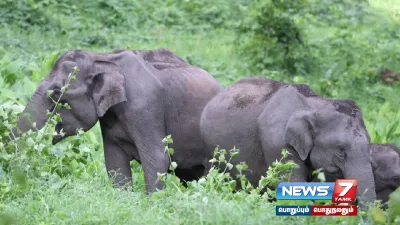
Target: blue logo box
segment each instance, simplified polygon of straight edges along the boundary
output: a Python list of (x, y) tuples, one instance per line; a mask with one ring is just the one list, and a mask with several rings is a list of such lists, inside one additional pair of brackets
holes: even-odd
[(311, 216), (311, 206), (276, 206), (276, 216)]
[(331, 200), (334, 188), (334, 182), (284, 182), (279, 184), (276, 190), (276, 199), (281, 200)]

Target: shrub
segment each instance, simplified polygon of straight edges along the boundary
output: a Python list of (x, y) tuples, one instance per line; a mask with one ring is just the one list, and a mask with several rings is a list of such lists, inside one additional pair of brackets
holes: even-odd
[[(29, 179), (35, 179), (35, 177), (48, 177), (49, 179), (55, 175), (59, 177), (74, 176), (78, 177), (85, 171), (91, 168), (97, 167), (97, 163), (91, 160), (91, 156), (90, 149), (94, 149), (98, 148), (95, 138), (88, 135), (84, 136), (81, 130), (77, 130), (77, 136), (70, 138), (70, 142), (65, 142), (56, 146), (51, 145), (51, 141), (54, 134), (54, 128), (57, 123), (62, 121), (61, 117), (53, 112), (48, 112), (49, 120), (42, 129), (35, 132), (31, 130), (18, 137), (11, 131), (12, 125), (16, 123), (17, 116), (24, 109), (21, 105), (8, 101), (0, 104), (0, 118), (2, 122), (0, 126), (0, 191), (2, 194), (0, 198), (12, 198), (23, 188), (29, 184)], [(56, 108), (63, 107), (70, 107), (66, 104), (60, 104), (59, 99), (55, 101)], [(73, 79), (74, 73), (69, 75)], [(13, 141), (8, 141), (10, 137)], [(69, 86), (67, 82), (66, 88)]]
[(240, 47), (240, 51), (253, 63), (255, 71), (276, 70), (284, 71), (288, 73), (307, 72), (307, 65), (304, 61), (307, 57), (307, 40), (304, 39), (304, 31), (296, 22), (296, 16), (302, 11), (305, 6), (306, 0), (295, 1), (287, 0), (255, 0), (248, 11), (248, 17), (246, 17), (240, 26), (238, 42), (244, 42)]
[(400, 47), (398, 39), (400, 25), (397, 21), (386, 18), (378, 11), (371, 9), (366, 0), (359, 0), (355, 1), (345, 0), (326, 1), (322, 0), (300, 0), (296, 1), (280, 0), (256, 0), (247, 11), (248, 17), (241, 23), (237, 38), (239, 51), (246, 60), (251, 63), (253, 73), (271, 76), (271, 71), (277, 71), (280, 79), (288, 78), (292, 81), (312, 83), (313, 89), (319, 94), (330, 97), (350, 97), (359, 101), (365, 101), (364, 95), (369, 95), (373, 98), (367, 100), (381, 101), (389, 96), (380, 94), (382, 86), (370, 86), (378, 81), (376, 73), (370, 72), (385, 68), (395, 71), (400, 69), (399, 64), (394, 62), (400, 60), (400, 56), (396, 50)]
[(2, 0), (0, 3), (0, 24), (16, 24), (22, 27), (26, 28), (33, 25), (45, 25), (50, 22), (49, 16), (45, 8), (50, 5), (48, 0)]

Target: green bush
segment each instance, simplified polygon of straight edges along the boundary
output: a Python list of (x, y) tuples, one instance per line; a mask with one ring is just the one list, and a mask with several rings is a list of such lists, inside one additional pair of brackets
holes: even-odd
[[(16, 122), (17, 117), (22, 111), (24, 107), (9, 101), (5, 102), (0, 102), (0, 121), (2, 121), (0, 128), (0, 189), (3, 194), (0, 197), (1, 200), (6, 200), (2, 198), (13, 198), (21, 189), (26, 187), (31, 179), (40, 178), (50, 178), (55, 175), (59, 177), (74, 176), (78, 177), (92, 166), (98, 166), (91, 158), (90, 149), (98, 149), (97, 140), (90, 131), (85, 137), (82, 130), (77, 130), (77, 136), (70, 138), (70, 142), (65, 142), (54, 147), (51, 143), (52, 137), (56, 134), (54, 130), (55, 125), (62, 121), (61, 116), (52, 112), (48, 112), (49, 120), (41, 130), (28, 131), (20, 136), (12, 132), (11, 129)], [(69, 106), (59, 104), (59, 99), (55, 101), (56, 108)], [(71, 79), (75, 77), (75, 72), (69, 75)], [(65, 87), (68, 87), (69, 83), (68, 81)], [(88, 165), (89, 160), (92, 165)]]
[(68, 0), (64, 1), (58, 0), (54, 1), (44, 0), (6, 0), (0, 2), (0, 24), (7, 25), (15, 24), (23, 28), (35, 26), (48, 30), (55, 30), (66, 33), (70, 30), (94, 30), (106, 28), (125, 27), (128, 29), (134, 29), (147, 26), (155, 26), (178, 27), (186, 29), (190, 29), (224, 27), (234, 27), (241, 18), (241, 7), (246, 6), (249, 1), (226, 1), (220, 0), (214, 1), (206, 0), (208, 1), (169, 0), (165, 1), (161, 0), (142, 1), (120, 0), (110, 0), (90, 1)]
[(346, 28), (349, 24), (353, 25), (357, 25), (365, 21), (367, 16), (366, 11), (368, 10), (369, 2), (368, 0), (308, 0), (309, 6), (305, 11), (317, 17), (319, 22), (323, 22), (335, 26), (340, 25)]
[(49, 17), (49, 13), (45, 8), (49, 6), (50, 2), (49, 0), (2, 0), (0, 3), (0, 24), (6, 25), (10, 25), (15, 24), (20, 26), (24, 28), (35, 25), (46, 25), (51, 21)]
[(304, 29), (297, 25), (296, 21), (296, 17), (303, 9), (307, 5), (305, 0), (296, 1), (286, 0), (258, 0), (253, 2), (248, 11), (248, 15), (240, 26), (239, 33), (240, 35), (239, 42), (243, 42), (239, 49), (249, 60), (253, 61), (254, 71), (275, 70), (282, 71), (287, 73), (308, 72), (307, 63), (307, 40), (304, 40)]
[(269, 76), (272, 70), (278, 72), (282, 80), (289, 76), (289, 81), (302, 82), (308, 81), (319, 94), (331, 97), (346, 97), (350, 96), (355, 100), (361, 101), (365, 100), (364, 96), (368, 94), (376, 101), (388, 100), (389, 96), (381, 94), (377, 89), (382, 89), (382, 86), (371, 86), (371, 84), (379, 82), (378, 75), (374, 72), (384, 68), (396, 71), (400, 69), (398, 62), (400, 56), (397, 51), (400, 47), (398, 40), (400, 23), (369, 7), (368, 1), (362, 0), (355, 1), (345, 0), (327, 1), (323, 0), (297, 1), (275, 0), (257, 0), (247, 10), (247, 19), (244, 19), (238, 34), (238, 50), (252, 66), (252, 72)]

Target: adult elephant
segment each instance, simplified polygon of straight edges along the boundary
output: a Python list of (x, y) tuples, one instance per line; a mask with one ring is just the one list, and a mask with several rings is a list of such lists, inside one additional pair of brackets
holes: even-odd
[[(200, 177), (203, 173), (205, 161), (203, 143), (201, 138), (199, 125), (201, 113), (207, 102), (222, 89), (221, 85), (209, 74), (204, 70), (190, 65), (182, 59), (167, 49), (140, 51), (121, 50), (110, 53), (97, 53), (79, 50), (70, 51), (59, 57), (47, 78), (40, 82), (36, 91), (23, 112), (30, 114), (30, 119), (24, 116), (20, 116), (17, 127), (24, 133), (32, 128), (32, 122), (36, 122), (36, 127), (41, 129), (47, 121), (46, 110), (52, 110), (55, 106), (51, 99), (46, 96), (48, 90), (54, 91), (51, 97), (55, 99), (61, 98), (61, 102), (69, 103), (71, 110), (64, 108), (55, 111), (61, 114), (62, 122), (56, 125), (56, 130), (58, 134), (62, 129), (67, 135), (53, 137), (53, 144), (57, 143), (67, 136), (75, 135), (78, 127), (86, 131), (92, 128), (99, 119), (103, 138), (106, 168), (109, 173), (113, 173), (115, 183), (120, 186), (130, 184), (132, 179), (130, 164), (130, 160), (138, 160), (143, 167), (147, 192), (162, 188), (163, 184), (157, 181), (157, 173), (166, 173), (169, 166), (169, 157), (164, 151), (163, 138), (170, 133), (174, 139), (173, 147), (176, 151), (172, 158), (178, 165), (176, 172), (177, 176), (184, 180), (191, 180)], [(76, 65), (80, 69), (76, 81), (71, 84), (70, 89), (61, 95), (61, 88), (66, 84), (69, 74)]]
[[(359, 179), (358, 195), (363, 196), (363, 200), (371, 201), (376, 199), (374, 179), (371, 166), (369, 162), (369, 149), (370, 139), (364, 124), (361, 111), (352, 100), (334, 100), (318, 96), (309, 86), (302, 84), (288, 84), (261, 77), (243, 78), (222, 91), (209, 102), (203, 111), (200, 124), (201, 132), (207, 149), (208, 159), (212, 157), (213, 150), (218, 144), (220, 148), (229, 149), (235, 147), (241, 150), (239, 156), (233, 159), (232, 163), (246, 162), (249, 168), (246, 175), (248, 179), (253, 185), (257, 185), (260, 178), (275, 161), (281, 158), (281, 151), (284, 147), (292, 154), (288, 157), (294, 161), (301, 167), (294, 171), (291, 181), (305, 181), (315, 168), (321, 168), (335, 177)], [(237, 173), (233, 171), (233, 177)]]

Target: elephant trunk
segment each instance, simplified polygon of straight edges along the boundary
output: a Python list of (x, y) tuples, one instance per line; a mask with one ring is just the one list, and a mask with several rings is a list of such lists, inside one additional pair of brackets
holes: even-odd
[(30, 101), (21, 114), (17, 122), (17, 126), (12, 129), (14, 137), (17, 137), (20, 135), (17, 131), (17, 127), (23, 133), (27, 132), (30, 129), (34, 130), (33, 123), (36, 123), (36, 129), (41, 130), (39, 129), (43, 128), (48, 119), (46, 110), (51, 110), (54, 105), (52, 103), (47, 97), (45, 91), (42, 91), (42, 88), (38, 88), (36, 92), (33, 95)]
[(365, 205), (365, 203), (372, 202), (376, 200), (376, 194), (374, 178), (371, 164), (369, 163), (369, 159), (366, 155), (364, 160), (361, 159), (364, 157), (360, 157), (360, 153), (358, 156), (353, 156), (349, 155), (347, 161), (345, 165), (345, 169), (344, 176), (347, 179), (354, 179), (358, 180), (357, 197), (361, 205)]

